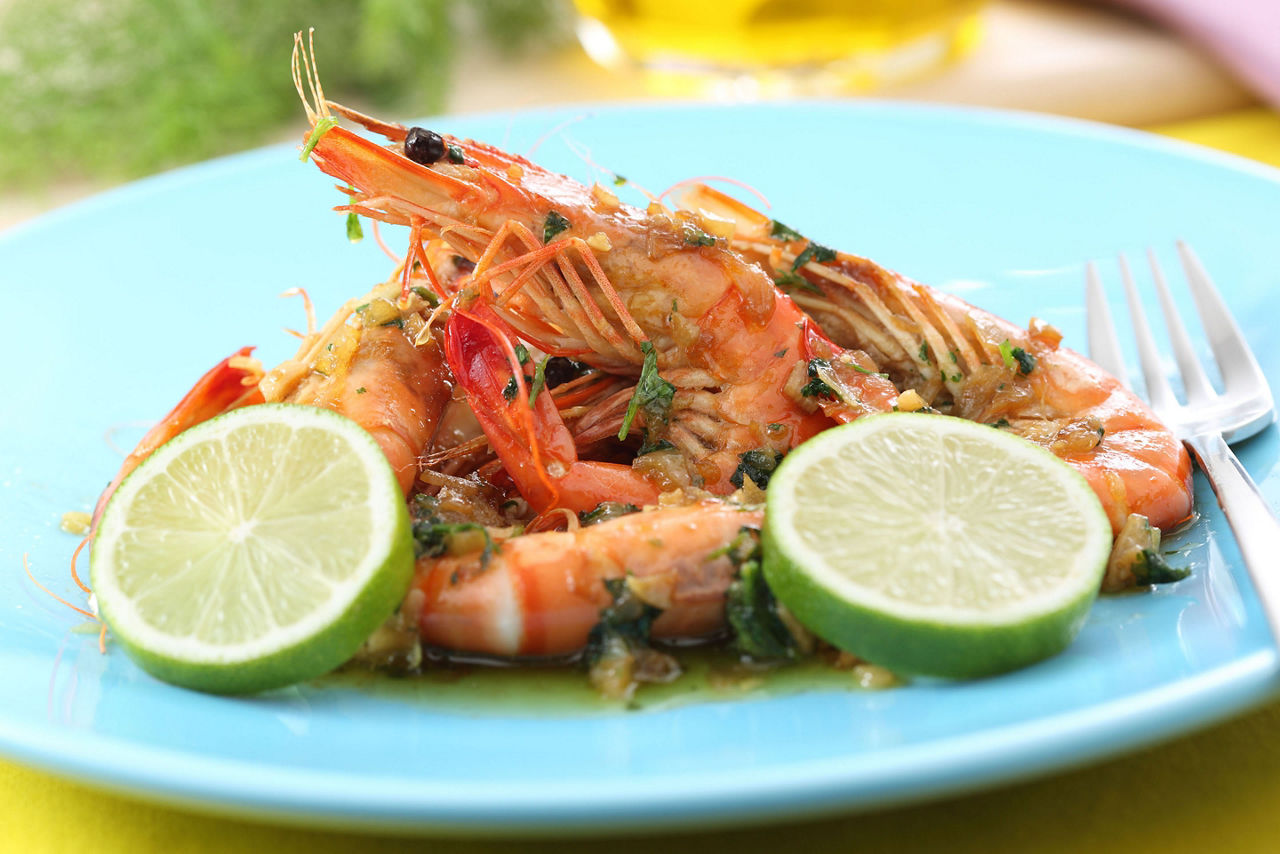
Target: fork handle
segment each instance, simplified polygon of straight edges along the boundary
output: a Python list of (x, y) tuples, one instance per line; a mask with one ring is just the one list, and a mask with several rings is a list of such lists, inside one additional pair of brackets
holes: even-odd
[(1273, 639), (1280, 643), (1280, 522), (1250, 476), (1219, 433), (1189, 437), (1184, 441), (1196, 458), (1205, 474), (1230, 525), (1271, 629)]

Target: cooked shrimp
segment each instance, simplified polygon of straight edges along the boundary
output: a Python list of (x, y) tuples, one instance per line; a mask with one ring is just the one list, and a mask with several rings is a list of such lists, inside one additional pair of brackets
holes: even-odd
[(827, 260), (809, 260), (793, 272), (797, 257), (815, 246), (782, 225), (709, 187), (696, 186), (684, 195), (681, 205), (735, 223), (734, 248), (763, 267), (796, 276), (793, 298), (839, 345), (864, 350), (899, 387), (916, 392), (919, 402), (945, 413), (1006, 428), (1052, 451), (1083, 474), (1100, 498), (1117, 533), (1131, 514), (1141, 514), (1162, 529), (1188, 518), (1192, 509), (1191, 464), (1184, 447), (1140, 399), (1113, 377), (1082, 356), (1059, 345), (1061, 334), (1034, 318), (1026, 330), (951, 296), (911, 281), (864, 258), (827, 250)]
[(264, 401), (257, 385), (263, 375), (261, 363), (251, 356), (253, 347), (245, 347), (220, 362), (203, 375), (174, 408), (152, 428), (126, 457), (119, 471), (100, 496), (93, 514), (89, 536), (90, 540), (108, 500), (126, 476), (163, 444), (185, 430), (231, 409)]
[(369, 431), (382, 449), (407, 495), (418, 475), (418, 460), (432, 437), (452, 393), (441, 347), (429, 331), (422, 335), (426, 305), (414, 296), (406, 310), (396, 306), (397, 286), (389, 284), (345, 305), (320, 332), (307, 337), (295, 357), (272, 370), (261, 382), (265, 399), (330, 408), (347, 416)]
[[(761, 450), (783, 452), (835, 422), (891, 408), (899, 394), (865, 355), (834, 346), (760, 268), (736, 255), (708, 222), (653, 204), (646, 212), (623, 204), (604, 187), (589, 188), (488, 145), (380, 122), (325, 100), (298, 39), (295, 49), (295, 80), (314, 128), (307, 145), (314, 163), (352, 189), (347, 211), (411, 228), (410, 257), (427, 265), (421, 241), (438, 237), (476, 266), (454, 299), (450, 331), (473, 339), (466, 349), (449, 347), (451, 369), (469, 394), (487, 399), (514, 380), (520, 407), (531, 408), (508, 340), (512, 331), (548, 354), (570, 357), (609, 372), (639, 378), (638, 395), (654, 403), (621, 423), (620, 438), (643, 429), (650, 445), (665, 440), (689, 461), (693, 478), (711, 492), (728, 494), (744, 453)], [(587, 478), (571, 484), (579, 459), (562, 466), (522, 465), (507, 449), (529, 456), (503, 424), (506, 437), (486, 432), (524, 494), (538, 507), (585, 506), (610, 496), (591, 490), (603, 481)], [(390, 139), (392, 147), (381, 147), (333, 124), (331, 109)], [(498, 348), (508, 355), (508, 369), (497, 373), (492, 357), (466, 363), (453, 357)], [(804, 387), (819, 378), (825, 393), (805, 396)], [(540, 443), (525, 416), (523, 443)], [(483, 342), (468, 320), (487, 328), (491, 340)], [(617, 488), (625, 475), (613, 470), (607, 488)], [(314, 105), (303, 94), (304, 69)], [(475, 406), (483, 423), (489, 405)], [(633, 488), (645, 489), (636, 473)]]
[(604, 609), (614, 602), (604, 580), (626, 578), (631, 589), (641, 600), (663, 610), (651, 627), (654, 638), (702, 638), (721, 632), (725, 625), (725, 594), (736, 573), (728, 548), (742, 528), (759, 529), (763, 512), (712, 501), (631, 514), (573, 531), (540, 533), (503, 540), (497, 549), (453, 557), (419, 558), (415, 580), (402, 612), (416, 623), (423, 642), (453, 651), (503, 656), (563, 656), (581, 651)]

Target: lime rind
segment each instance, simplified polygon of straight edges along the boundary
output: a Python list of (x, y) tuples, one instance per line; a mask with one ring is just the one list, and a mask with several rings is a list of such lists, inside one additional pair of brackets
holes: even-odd
[[(837, 646), (903, 673), (969, 678), (1008, 670), (1059, 652), (1076, 636), (1095, 597), (1111, 544), (1111, 528), (1098, 499), (1083, 477), (1045, 450), (1009, 433), (948, 416), (889, 414), (868, 417), (824, 433), (792, 451), (771, 479), (764, 534), (764, 570), (777, 596), (800, 621)], [(967, 537), (946, 528), (956, 520), (945, 511), (947, 502), (965, 502), (970, 530)], [(948, 467), (965, 458), (964, 444), (973, 444), (972, 461), (990, 461), (981, 471), (956, 473)], [(887, 446), (909, 456), (883, 460)], [(851, 471), (857, 472), (847, 485), (834, 480)], [(832, 499), (843, 484), (846, 494), (842, 502)], [(1013, 568), (1000, 564), (1011, 560), (1029, 565)], [(948, 549), (948, 536), (961, 552)], [(815, 518), (797, 519), (802, 510)]]
[[(116, 638), (142, 668), (164, 680), (204, 691), (235, 693), (259, 691), (313, 678), (345, 662), (399, 604), (413, 575), (413, 554), (408, 515), (397, 480), (378, 445), (366, 431), (335, 411), (289, 404), (265, 404), (236, 410), (189, 429), (161, 447), (124, 480), (105, 508), (91, 556), (91, 578), (102, 614)], [(258, 546), (255, 565), (271, 561), (271, 575), (241, 572), (234, 580), (218, 574), (229, 560), (224, 509), (230, 505), (239, 517), (249, 514), (259, 531), (245, 531), (247, 542)], [(238, 628), (202, 633), (192, 620), (253, 623), (246, 615), (272, 623), (242, 642), (225, 642)], [(237, 439), (274, 433), (261, 446), (227, 450)], [(359, 542), (352, 564), (343, 564), (343, 537)], [(157, 569), (156, 562), (168, 550), (186, 555)], [(306, 460), (288, 456), (291, 449), (308, 451)], [(143, 565), (130, 565), (130, 555), (142, 555)], [(289, 443), (303, 431), (310, 431), (303, 442)], [(219, 493), (218, 469), (227, 479)], [(296, 510), (292, 532), (286, 517)]]

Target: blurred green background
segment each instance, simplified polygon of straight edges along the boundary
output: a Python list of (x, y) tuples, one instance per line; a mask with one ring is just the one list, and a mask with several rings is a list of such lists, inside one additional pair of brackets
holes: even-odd
[(288, 71), (293, 32), (314, 26), (327, 95), (375, 110), (423, 115), (442, 109), (456, 58), (476, 46), (513, 59), (561, 46), (573, 36), (568, 0), (266, 0), (0, 0), (0, 189), (35, 189), (63, 180), (120, 180), (276, 140), (303, 121)]

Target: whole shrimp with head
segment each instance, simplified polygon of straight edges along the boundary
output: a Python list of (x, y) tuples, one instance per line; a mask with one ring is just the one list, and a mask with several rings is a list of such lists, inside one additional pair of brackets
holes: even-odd
[[(687, 483), (722, 495), (733, 491), (744, 453), (782, 453), (835, 422), (891, 409), (899, 394), (864, 354), (834, 346), (760, 268), (731, 251), (716, 223), (653, 203), (644, 211), (624, 204), (607, 188), (585, 186), (485, 144), (381, 122), (326, 101), (299, 35), (294, 46), (295, 80), (314, 128), (306, 146), (315, 165), (352, 188), (345, 210), (410, 228), (410, 260), (428, 266), (421, 247), (425, 239), (439, 238), (476, 266), (454, 291), (440, 286), (453, 308), (445, 338), (451, 369), (473, 400), (488, 400), (510, 380), (519, 406), (529, 399), (511, 346), (516, 335), (549, 355), (570, 357), (608, 372), (637, 378), (636, 405), (616, 413), (618, 436), (676, 453), (685, 465), (683, 474), (666, 468), (662, 487)], [(654, 484), (638, 471), (590, 477), (604, 465), (563, 454), (522, 480), (513, 459), (507, 467), (527, 498), (541, 511), (559, 506), (582, 510), (614, 498), (631, 478), (639, 494)], [(499, 412), (492, 420), (488, 403), (473, 405), (487, 433), (510, 432), (520, 419), (517, 412)], [(335, 125), (332, 110), (386, 137), (392, 145), (382, 147)], [(822, 394), (805, 393), (818, 379)], [(500, 456), (511, 441), (493, 443)]]
[(1168, 528), (1186, 519), (1192, 511), (1191, 463), (1185, 448), (1132, 391), (1081, 355), (1059, 345), (1062, 336), (1051, 326), (1033, 318), (1026, 329), (946, 294), (912, 281), (869, 260), (819, 246), (788, 227), (705, 185), (696, 185), (682, 195), (681, 206), (734, 222), (733, 248), (790, 282), (795, 301), (840, 345), (865, 349), (899, 386), (914, 393), (916, 405), (1012, 431), (1048, 449), (1079, 471), (1098, 494), (1117, 534), (1142, 528), (1128, 521), (1131, 515), (1145, 516), (1157, 528)]

